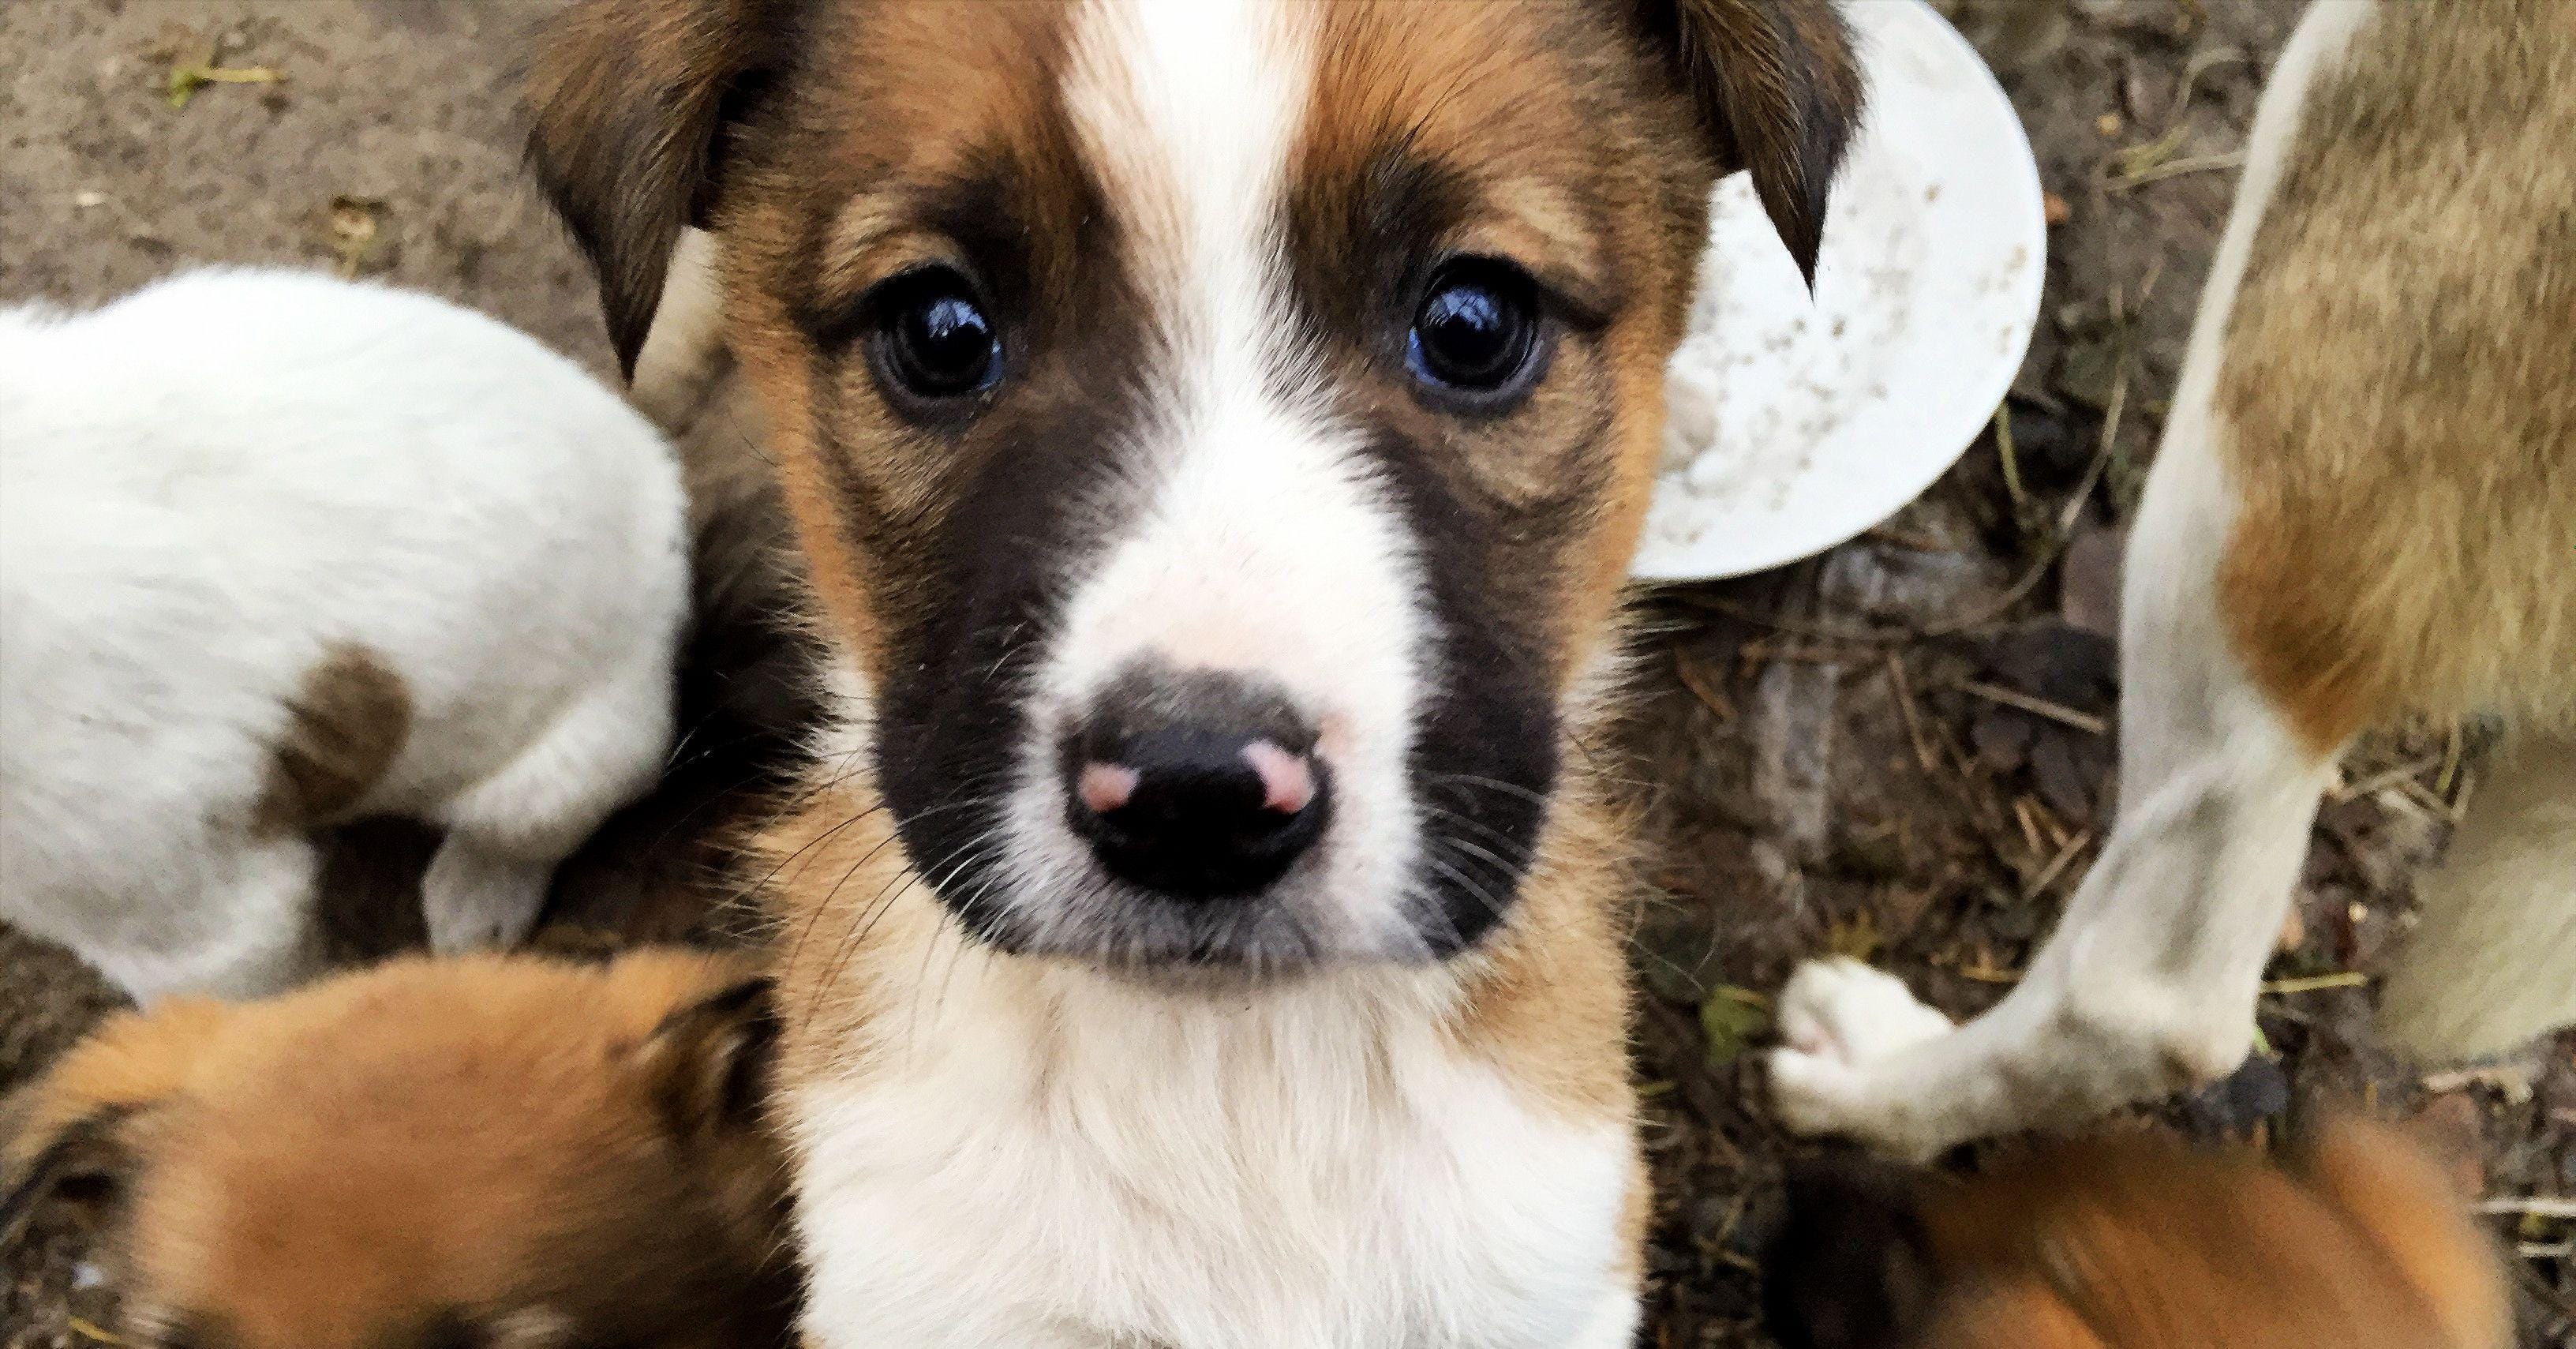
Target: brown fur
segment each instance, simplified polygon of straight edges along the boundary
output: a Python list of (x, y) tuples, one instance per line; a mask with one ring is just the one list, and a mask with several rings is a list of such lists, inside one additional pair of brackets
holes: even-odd
[[(1456, 232), (1541, 240), (1557, 251), (1526, 254), (1543, 277), (1559, 262), (1616, 312), (1594, 354), (1568, 344), (1558, 361), (1598, 362), (1598, 380), (1560, 371), (1531, 413), (1480, 431), (1443, 459), (1499, 497), (1563, 490), (1572, 566), (1530, 569), (1525, 610), (1553, 615), (1559, 687), (1570, 684), (1607, 632), (1645, 507), (1660, 430), (1662, 362), (1678, 338), (1701, 238), (1711, 164), (1688, 141), (1693, 116), (1679, 89), (1718, 81), (1691, 75), (1664, 85), (1581, 7), (1337, 6), (1322, 17), (1325, 62), (1296, 163), (1302, 260), (1327, 269), (1368, 262), (1348, 228), (1385, 146), (1396, 140), (1468, 183)], [(907, 184), (938, 181), (978, 155), (1016, 165), (1041, 291), (1070, 294), (1081, 262), (1086, 188), (1063, 172), (1069, 133), (1056, 110), (1030, 101), (1061, 48), (1060, 16), (1045, 8), (902, 6), (835, 43), (852, 75), (828, 93), (829, 121), (788, 133), (726, 194), (735, 344), (771, 402), (782, 472), (829, 617), (871, 667), (884, 656), (876, 635), (897, 621), (910, 561), (899, 552), (860, 549), (848, 502), (854, 491), (899, 516), (940, 510), (936, 473), (960, 471), (948, 447), (921, 444), (853, 385), (817, 385), (818, 361), (794, 314), (800, 304), (829, 309), (919, 254), (919, 236), (900, 225)], [(1617, 864), (1619, 828), (1576, 782), (1567, 788), (1513, 927), (1480, 962), (1457, 1034), (1506, 1059), (1535, 1091), (1589, 1117), (1629, 1110), (1620, 956), (1628, 883)], [(788, 1007), (841, 1006), (864, 998), (827, 985), (917, 978), (899, 957), (878, 971), (853, 944), (902, 949), (903, 912), (927, 905), (879, 828), (847, 826), (876, 803), (854, 789), (827, 794), (777, 834), (782, 919), (821, 960), (791, 963), (782, 979)], [(1817, 132), (1782, 194), (1818, 190), (1858, 93), (1842, 78), (1822, 93), (1837, 129)], [(1732, 30), (1691, 39), (1693, 70), (1738, 58), (1783, 59)], [(1390, 388), (1366, 412), (1410, 424), (1430, 415)], [(818, 1056), (859, 1038), (855, 1018), (825, 1017)], [(1589, 444), (1603, 459), (1562, 487), (1567, 449)], [(1476, 75), (1538, 66), (1562, 78)], [(805, 410), (826, 407), (844, 420), (818, 428)], [(820, 267), (807, 251), (819, 230), (826, 243)], [(871, 174), (887, 181), (873, 201), (862, 186)], [(1616, 276), (1583, 283), (1615, 257)]]
[(2288, 165), (2263, 217), (2230, 318), (2217, 400), (2242, 509), (2219, 581), (2232, 641), (2262, 686), (2320, 751), (2405, 710), (2449, 717), (2478, 709), (2564, 720), (2576, 704), (2576, 374), (2576, 158), (2576, 9), (2558, 0), (2483, 0), (2474, 5), (2391, 4), (2309, 91)]
[(765, 1064), (768, 1033), (760, 986), (742, 959), (650, 950), (595, 968), (520, 956), (402, 961), (254, 1005), (180, 1000), (111, 1021), (30, 1088), (0, 1153), (12, 1191), (104, 1182), (113, 1188), (122, 1236), (122, 1306), (140, 1341), (222, 1349), (395, 1349), (457, 1333), (526, 1345), (749, 1346), (783, 1342), (794, 1282), (779, 1247), (784, 1201), (780, 1164), (746, 1097)]
[[(1800, 264), (1811, 267), (1826, 187), (1858, 106), (1857, 76), (1825, 0), (1589, 0), (1563, 5), (1342, 5), (1307, 11), (1326, 54), (1290, 168), (1289, 251), (1306, 291), (1377, 308), (1406, 304), (1377, 228), (1430, 228), (1442, 245), (1511, 254), (1578, 309), (1530, 406), (1477, 426), (1442, 422), (1334, 342), (1322, 354), (1355, 422), (1442, 451), (1424, 456), (1500, 564), (1471, 579), (1500, 621), (1530, 627), (1573, 729), (1539, 854), (1502, 933), (1457, 964), (1464, 1009), (1447, 1028), (1465, 1052), (1489, 1056), (1536, 1099), (1579, 1119), (1631, 1118), (1622, 945), (1632, 890), (1621, 864), (1621, 828), (1574, 743), (1598, 716), (1577, 684), (1613, 631), (1625, 571), (1647, 504), (1662, 414), (1662, 366), (1680, 333), (1715, 173), (1745, 165)], [(538, 166), (598, 262), (613, 329), (650, 306), (677, 222), (699, 201), (723, 241), (729, 337), (764, 404), (785, 497), (799, 526), (821, 619), (872, 680), (898, 672), (901, 636), (942, 600), (926, 583), (941, 523), (995, 455), (1041, 427), (1070, 440), (1104, 415), (1098, 369), (1144, 336), (1121, 327), (1141, 310), (1114, 232), (1056, 99), (1065, 13), (1052, 6), (620, 0), (585, 5), (547, 40), (531, 92)], [(858, 764), (843, 763), (769, 840), (773, 901), (783, 929), (784, 1077), (817, 1084), (864, 1074), (891, 1018), (930, 994), (927, 955), (952, 933)], [(860, 358), (815, 336), (886, 275), (963, 249), (943, 211), (968, 187), (973, 226), (1001, 232), (1030, 312), (1010, 391), (957, 435), (931, 436), (890, 410)], [(793, 30), (804, 60), (782, 71), (747, 14)], [(1647, 1210), (1640, 1171), (1623, 1227), (1640, 1244)]]
[(335, 645), (306, 674), (288, 706), (289, 722), (273, 750), (266, 783), (253, 808), (253, 828), (269, 832), (298, 832), (345, 820), (392, 765), (408, 738), (412, 714), (410, 692), (401, 677), (365, 646)]
[[(1903, 1181), (1912, 1198), (1859, 1200), (1852, 1212), (1825, 1216), (1807, 1234), (1864, 1233), (1837, 1257), (1874, 1271), (1858, 1287), (1813, 1286), (1800, 1290), (1809, 1307), (1838, 1294), (1845, 1304), (1890, 1307), (1889, 1324), (1824, 1326), (1792, 1316), (1779, 1329), (1786, 1343), (1831, 1349), (2231, 1349), (2507, 1349), (2513, 1333), (2497, 1251), (2470, 1221), (2445, 1175), (2404, 1137), (2378, 1126), (2344, 1120), (2327, 1123), (2310, 1144), (2280, 1166), (2248, 1151), (2204, 1151), (2144, 1133), (2049, 1146), (1961, 1184)], [(1774, 1280), (1813, 1280), (1811, 1257), (1803, 1248), (1775, 1253)]]

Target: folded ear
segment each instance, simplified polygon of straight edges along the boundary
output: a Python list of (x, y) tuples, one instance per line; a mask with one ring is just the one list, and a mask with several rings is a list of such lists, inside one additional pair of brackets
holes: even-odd
[(1650, 45), (1670, 64), (1677, 83), (1690, 96), (1716, 161), (1724, 171), (1745, 170), (1780, 236), (1810, 283), (1813, 278), (1830, 189), (1863, 103), (1863, 83), (1849, 31), (1830, 0), (1632, 0)]
[(126, 1131), (135, 1112), (113, 1106), (64, 1123), (27, 1142), (27, 1157), (0, 1163), (0, 1250), (9, 1249), (43, 1203), (58, 1197), (97, 1203), (110, 1202), (123, 1191), (136, 1165), (136, 1155)]
[(110, 1202), (121, 1192), (137, 1165), (136, 1128), (152, 1109), (179, 1094), (191, 1072), (233, 1014), (232, 1008), (210, 1001), (173, 998), (147, 1012), (128, 1013), (108, 1021), (45, 1074), (0, 1104), (0, 1248), (12, 1241), (43, 1201), (58, 1196)]
[(1766, 1327), (1785, 1349), (1877, 1349), (1900, 1344), (1927, 1320), (1938, 1287), (1929, 1235), (1920, 1213), (1916, 1177), (1858, 1159), (1802, 1164), (1789, 1174), (1786, 1219), (1763, 1256)]
[(671, 256), (684, 226), (705, 220), (717, 198), (727, 138), (766, 86), (782, 45), (788, 0), (576, 0), (540, 28), (522, 91), (531, 123), (529, 150), (535, 173), (595, 267), (613, 348), (629, 377), (657, 308)]
[(668, 1015), (635, 1050), (635, 1064), (670, 1126), (684, 1139), (700, 1140), (759, 1127), (778, 1030), (771, 1008), (771, 984), (766, 978), (743, 979)]

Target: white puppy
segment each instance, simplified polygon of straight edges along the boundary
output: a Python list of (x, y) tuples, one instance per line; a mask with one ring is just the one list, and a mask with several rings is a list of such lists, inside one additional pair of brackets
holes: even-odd
[(658, 775), (673, 736), (673, 662), (689, 595), (683, 499), (674, 455), (646, 420), (568, 360), (505, 325), (427, 297), (288, 271), (226, 270), (181, 275), (88, 314), (0, 310), (0, 918), (73, 948), (138, 998), (180, 989), (244, 995), (276, 990), (310, 967), (316, 826), (363, 815), (410, 816), (448, 830), (424, 882), (427, 929), (440, 950), (516, 940), (536, 918), (555, 864)]

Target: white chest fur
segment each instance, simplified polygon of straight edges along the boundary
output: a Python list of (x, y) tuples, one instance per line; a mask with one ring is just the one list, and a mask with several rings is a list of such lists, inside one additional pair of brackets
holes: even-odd
[(1629, 1146), (1617, 1122), (1564, 1119), (1446, 1038), (1427, 1007), (1348, 980), (1231, 1001), (1179, 1001), (1061, 972), (1037, 976), (964, 952), (958, 974), (920, 992), (925, 1006), (888, 1008), (845, 1078), (807, 1084), (792, 1095), (800, 1168), (800, 1218), (813, 1270), (809, 1328), (824, 1349), (930, 1346), (1203, 1349), (1273, 1346), (1429, 1349), (1624, 1344), (1634, 1296), (1613, 1269)]

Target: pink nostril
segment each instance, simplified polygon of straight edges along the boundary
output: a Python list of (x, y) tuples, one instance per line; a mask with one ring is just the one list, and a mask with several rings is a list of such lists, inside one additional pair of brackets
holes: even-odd
[(1316, 781), (1306, 757), (1292, 754), (1268, 740), (1255, 740), (1242, 749), (1241, 754), (1259, 776), (1265, 790), (1264, 807), (1286, 815), (1294, 815), (1304, 810), (1314, 799)]
[(1139, 774), (1133, 769), (1114, 764), (1094, 761), (1084, 765), (1077, 779), (1076, 792), (1081, 804), (1092, 813), (1105, 815), (1126, 805), (1133, 796), (1139, 784)]

